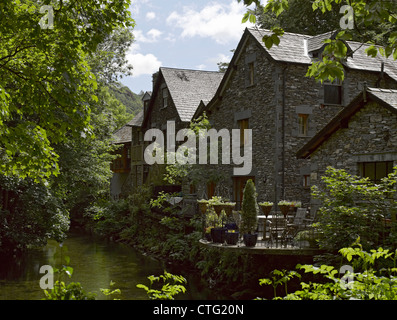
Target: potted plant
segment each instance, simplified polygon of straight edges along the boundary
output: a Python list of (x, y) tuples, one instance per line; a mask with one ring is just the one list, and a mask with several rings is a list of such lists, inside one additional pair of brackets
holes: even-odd
[(255, 232), (257, 228), (258, 222), (258, 218), (257, 218), (259, 210), (257, 199), (256, 189), (253, 180), (249, 179), (246, 184), (243, 194), (242, 211), (242, 222), (243, 240), (245, 245), (249, 247), (254, 247), (257, 241), (258, 233)]
[(226, 228), (222, 227), (213, 227), (211, 230), (211, 237), (213, 242), (216, 243), (224, 243), (225, 239), (225, 234), (227, 230)]
[(211, 207), (207, 210), (206, 217), (206, 222), (207, 226), (211, 226), (210, 232), (212, 241), (215, 243), (223, 243), (225, 239), (224, 238), (224, 233), (225, 233), (227, 229), (223, 227), (223, 222), (224, 214), (219, 216), (215, 212), (213, 207)]
[(228, 217), (230, 217), (232, 214), (232, 212), (236, 204), (235, 202), (224, 202), (223, 205), (223, 209)]
[(212, 241), (211, 232), (211, 231), (213, 227), (212, 226), (208, 226), (210, 227), (205, 228), (205, 239), (208, 241)]
[(239, 232), (237, 230), (233, 229), (230, 229), (226, 231), (225, 236), (226, 243), (230, 245), (236, 245), (238, 241), (239, 237)]
[(201, 200), (197, 200), (199, 207), (200, 212), (204, 215), (206, 212), (208, 208), (208, 200), (204, 199), (199, 199)]
[(267, 218), (267, 217), (270, 213), (273, 206), (273, 202), (260, 202), (262, 203), (258, 203), (259, 207), (263, 210), (262, 211), (266, 218)]
[(286, 218), (288, 213), (291, 208), (291, 207), (293, 204), (293, 202), (284, 200), (282, 200), (278, 202), (278, 205), (282, 214), (283, 214), (284, 218)]
[(208, 202), (208, 205), (212, 206), (217, 214), (219, 217), (223, 209), (223, 204), (222, 197), (217, 196), (213, 196)]
[(302, 205), (301, 201), (292, 201), (291, 205), (292, 209), (296, 212), (298, 208), (300, 208)]

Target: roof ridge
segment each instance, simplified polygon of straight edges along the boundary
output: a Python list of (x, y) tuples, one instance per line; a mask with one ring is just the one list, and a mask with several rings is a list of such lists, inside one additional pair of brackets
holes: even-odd
[[(284, 32), (284, 36), (285, 34), (290, 35), (294, 35), (302, 37), (311, 37), (313, 36), (298, 33), (286, 32)], [(271, 30), (262, 28), (248, 28), (246, 29), (257, 31), (261, 31), (272, 32)]]
[(368, 87), (367, 90), (371, 91), (390, 93), (397, 93), (397, 89), (393, 89), (379, 88)]
[(177, 71), (185, 71), (200, 72), (215, 73), (219, 74), (223, 74), (223, 73), (219, 71), (203, 70), (193, 69), (181, 68), (165, 67), (160, 67), (160, 69), (174, 70)]

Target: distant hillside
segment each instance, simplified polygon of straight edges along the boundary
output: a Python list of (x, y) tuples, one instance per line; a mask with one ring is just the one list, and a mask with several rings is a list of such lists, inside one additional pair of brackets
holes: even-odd
[(142, 100), (141, 100), (144, 93), (142, 92), (139, 94), (134, 93), (127, 87), (120, 84), (119, 86), (114, 85), (110, 86), (110, 89), (118, 100), (123, 103), (126, 107), (128, 113), (135, 115), (140, 112), (143, 108), (143, 104)]

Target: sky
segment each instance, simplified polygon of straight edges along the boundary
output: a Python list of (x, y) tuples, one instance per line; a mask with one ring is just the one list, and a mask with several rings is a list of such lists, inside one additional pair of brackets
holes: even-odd
[(132, 0), (131, 12), (136, 24), (134, 31), (135, 41), (127, 55), (127, 59), (134, 68), (132, 77), (125, 77), (120, 81), (135, 93), (152, 90), (152, 74), (162, 67), (170, 67), (199, 70), (218, 71), (218, 62), (229, 62), (233, 55), (231, 50), (236, 48), (245, 28), (252, 26), (248, 23), (242, 24), (241, 21), (246, 10), (243, 4), (235, 0), (153, 0)]

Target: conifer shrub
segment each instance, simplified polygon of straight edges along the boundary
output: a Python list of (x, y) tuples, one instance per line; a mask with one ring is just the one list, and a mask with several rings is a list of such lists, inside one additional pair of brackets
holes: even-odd
[(255, 185), (251, 178), (246, 183), (243, 194), (242, 211), (242, 229), (243, 233), (251, 234), (254, 233), (257, 228), (258, 220), (259, 207), (257, 201), (257, 195)]

